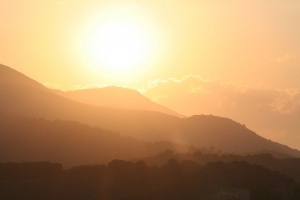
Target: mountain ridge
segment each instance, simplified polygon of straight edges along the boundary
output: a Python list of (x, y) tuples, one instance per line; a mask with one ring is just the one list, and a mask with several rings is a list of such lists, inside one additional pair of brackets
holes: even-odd
[(39, 162), (46, 161), (62, 163), (66, 168), (77, 165), (98, 164), (107, 163), (115, 159), (124, 159), (128, 160), (142, 156), (150, 156), (168, 149), (181, 152), (193, 152), (197, 150), (196, 148), (191, 146), (178, 144), (166, 141), (147, 142), (142, 140), (123, 136), (118, 133), (96, 127), (92, 127), (75, 121), (59, 120), (47, 120), (43, 118), (31, 118), (18, 115), (0, 110), (0, 162)]
[[(185, 117), (173, 111), (166, 107), (156, 103), (147, 98), (135, 90), (113, 86), (102, 89), (92, 89), (64, 92), (60, 90), (53, 90), (46, 87), (40, 83), (32, 79), (10, 67), (0, 64), (0, 72), (1, 76), (0, 83), (15, 84), (34, 88), (53, 93), (71, 100), (89, 105), (104, 107), (124, 109), (135, 110), (146, 110), (158, 112), (179, 117)], [(129, 100), (133, 100), (136, 102), (130, 106), (124, 106), (130, 103)], [(113, 91), (107, 91), (111, 88), (118, 90), (117, 93)], [(93, 91), (97, 91), (97, 93), (91, 95), (90, 92)], [(129, 98), (125, 95), (132, 94)], [(128, 99), (124, 104), (124, 98)], [(105, 90), (103, 95), (100, 93)], [(120, 95), (123, 95), (121, 101)], [(142, 107), (137, 105), (142, 104)], [(118, 106), (117, 103), (121, 105), (122, 106)], [(90, 100), (86, 99), (87, 96)], [(83, 92), (83, 95), (79, 94)], [(94, 98), (90, 97), (94, 95)]]
[(232, 120), (220, 117), (203, 115), (194, 116), (187, 118), (181, 118), (157, 112), (149, 111), (131, 110), (99, 107), (85, 104), (68, 99), (47, 90), (43, 90), (36, 88), (10, 80), (10, 82), (4, 81), (0, 79), (0, 109), (26, 116), (33, 117), (43, 117), (50, 120), (58, 119), (75, 121), (115, 132), (119, 132), (123, 135), (148, 141), (167, 140), (172, 142), (181, 143), (197, 146), (213, 146), (228, 151), (235, 151), (243, 153), (265, 149), (276, 151), (298, 157), (300, 157), (300, 151), (288, 147), (268, 140), (258, 135), (244, 126)]
[(179, 117), (184, 117), (184, 116), (173, 111), (166, 107), (156, 103), (147, 98), (137, 91), (132, 89), (125, 88), (114, 86), (107, 86), (109, 87), (100, 88), (79, 90), (63, 92), (59, 91), (60, 92), (56, 91), (56, 93), (67, 98), (83, 103), (96, 106), (105, 107), (126, 109), (135, 110), (146, 110), (159, 112)]

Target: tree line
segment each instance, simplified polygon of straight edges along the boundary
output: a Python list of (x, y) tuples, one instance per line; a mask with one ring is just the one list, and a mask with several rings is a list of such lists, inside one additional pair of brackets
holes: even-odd
[[(179, 163), (176, 159), (172, 159), (162, 166), (147, 166), (145, 161), (139, 161), (135, 162), (120, 160), (114, 160), (106, 165), (85, 165), (73, 167), (64, 171), (60, 164), (48, 163), (8, 163), (0, 165), (0, 193), (1, 199), (17, 197), (24, 199), (105, 199), (109, 200), (130, 199), (148, 200), (153, 199), (161, 200), (212, 199), (221, 191), (231, 189), (242, 189), (250, 192), (250, 199), (260, 200), (261, 199), (283, 200), (284, 199), (295, 200), (300, 198), (300, 186), (295, 180), (279, 173), (266, 168), (260, 165), (252, 165), (242, 161), (237, 161), (229, 163), (219, 162), (213, 162), (203, 165), (191, 160), (185, 160)], [(3, 192), (1, 188), (6, 188)], [(14, 193), (17, 189), (19, 193)]]

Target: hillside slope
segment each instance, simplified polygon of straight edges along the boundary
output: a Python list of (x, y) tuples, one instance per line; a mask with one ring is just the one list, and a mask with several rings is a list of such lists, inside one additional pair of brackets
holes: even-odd
[(42, 118), (37, 119), (33, 118), (23, 117), (0, 110), (0, 162), (37, 162), (46, 161), (62, 163), (64, 167), (69, 167), (77, 165), (98, 164), (107, 163), (115, 159), (123, 159), (128, 160), (144, 156), (152, 156), (167, 149), (171, 149), (178, 152), (193, 152), (198, 149), (190, 146), (177, 144), (165, 141), (152, 143), (128, 137), (121, 136), (120, 134), (98, 128), (94, 128), (87, 125), (72, 121), (58, 120), (53, 121)]
[[(20, 83), (13, 80), (0, 79), (0, 109), (32, 117), (44, 117), (51, 120), (59, 119), (76, 121), (120, 133), (125, 136), (128, 136), (149, 141), (166, 140), (178, 143), (195, 145), (197, 147), (208, 146), (213, 146), (226, 151), (235, 151), (239, 153), (255, 151), (265, 149), (279, 152), (291, 155), (296, 157), (300, 157), (300, 152), (283, 145), (276, 143), (261, 137), (244, 126), (229, 119), (219, 117), (202, 115), (185, 118), (181, 118), (157, 112), (120, 109), (116, 109), (93, 106), (77, 102), (31, 85), (31, 78), (23, 77), (25, 79), (27, 78), (29, 83)], [(1, 78), (7, 74), (0, 74)]]
[(89, 89), (73, 91), (65, 92), (59, 92), (58, 94), (67, 98), (83, 103), (96, 106), (105, 107), (116, 108), (136, 110), (146, 110), (159, 112), (179, 117), (183, 117), (183, 116), (167, 108), (152, 101), (144, 96), (138, 92), (134, 90), (120, 87), (111, 86), (109, 87), (94, 89)]

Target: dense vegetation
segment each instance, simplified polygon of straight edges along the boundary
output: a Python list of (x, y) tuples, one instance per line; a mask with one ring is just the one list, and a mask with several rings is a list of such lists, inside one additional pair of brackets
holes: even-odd
[[(180, 162), (186, 160), (192, 160), (200, 164), (204, 165), (210, 162), (219, 162), (217, 161), (228, 163), (236, 161), (246, 161), (247, 163), (261, 165), (269, 169), (278, 171), (281, 173), (300, 181), (300, 158), (290, 158), (280, 159), (274, 158), (271, 154), (263, 153), (265, 154), (248, 155), (244, 156), (235, 154), (225, 154), (220, 150), (214, 151), (214, 147), (208, 149), (204, 148), (201, 148), (201, 151), (197, 151), (193, 153), (175, 153), (171, 150), (167, 150), (162, 153), (150, 157), (140, 158), (145, 161), (147, 165), (153, 166), (154, 165), (161, 166), (169, 160), (174, 159)], [(138, 159), (133, 161), (140, 160)]]
[[(149, 168), (144, 161), (139, 161), (135, 163), (119, 160), (115, 160), (106, 165), (87, 165), (74, 167), (68, 170), (63, 170), (59, 164), (41, 163), (23, 163), (17, 164), (13, 163), (1, 164), (0, 185), (0, 199), (66, 199), (131, 199), (148, 200), (153, 199), (162, 200), (173, 199), (171, 200), (215, 199), (220, 191), (237, 190), (245, 190), (250, 192), (250, 199), (261, 200), (270, 199), (275, 200), (288, 199), (295, 200), (300, 198), (300, 188), (294, 180), (262, 166), (256, 165), (251, 165), (245, 162), (234, 162), (230, 163), (216, 162), (205, 165), (196, 164), (196, 162), (187, 160), (179, 163), (175, 160), (171, 160), (166, 164), (159, 167), (154, 166)], [(2, 173), (7, 171), (11, 173)]]

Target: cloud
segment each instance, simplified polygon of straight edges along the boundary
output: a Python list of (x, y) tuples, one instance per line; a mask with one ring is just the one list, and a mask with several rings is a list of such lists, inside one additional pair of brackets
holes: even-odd
[(79, 84), (70, 86), (70, 88), (68, 89), (63, 88), (60, 84), (56, 83), (52, 83), (47, 82), (43, 83), (43, 85), (50, 89), (56, 89), (64, 91), (70, 91), (79, 90), (88, 89), (101, 88), (109, 86), (109, 85), (105, 83), (103, 84), (95, 84), (81, 85)]
[(178, 84), (183, 82), (184, 81), (192, 79), (194, 79), (203, 80), (197, 75), (190, 74), (185, 76), (180, 79), (173, 78), (169, 78), (165, 80), (163, 79), (157, 79), (149, 81), (148, 82), (148, 89), (151, 88), (156, 87), (157, 85), (166, 83), (170, 82), (174, 83), (178, 83)]
[(288, 89), (284, 90), (278, 91), (280, 93), (279, 97), (274, 100), (271, 105), (272, 108), (276, 111), (282, 114), (291, 114), (300, 110), (300, 93), (299, 89)]
[(77, 84), (79, 85), (72, 85), (70, 88), (71, 91), (77, 90), (92, 89), (99, 88), (103, 88), (108, 86), (110, 85), (105, 83), (103, 84), (97, 84), (81, 85)]
[[(199, 114), (200, 110), (209, 110), (207, 109), (203, 109), (203, 104), (207, 107), (219, 107), (237, 109), (266, 109), (273, 112), (277, 112), (281, 114), (291, 114), (299, 109), (300, 105), (300, 90), (292, 89), (281, 90), (272, 88), (265, 86), (254, 88), (244, 85), (223, 82), (217, 79), (211, 80), (205, 80), (196, 75), (187, 75), (180, 79), (170, 78), (164, 80), (158, 79), (148, 82), (148, 87), (143, 94), (159, 103), (168, 104), (172, 104), (172, 100), (180, 101), (185, 106), (181, 106), (180, 112), (190, 115), (195, 114)], [(196, 103), (191, 105), (191, 102)]]

